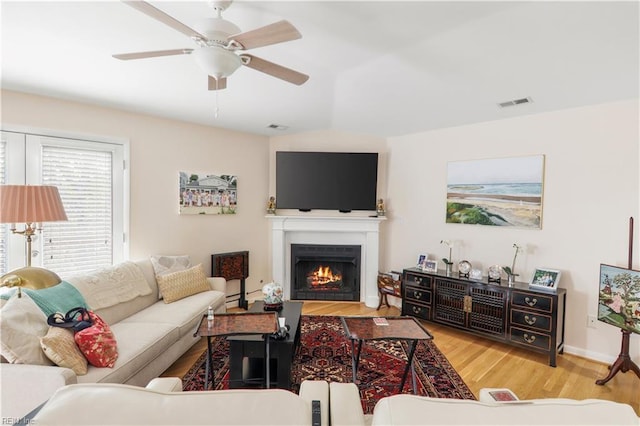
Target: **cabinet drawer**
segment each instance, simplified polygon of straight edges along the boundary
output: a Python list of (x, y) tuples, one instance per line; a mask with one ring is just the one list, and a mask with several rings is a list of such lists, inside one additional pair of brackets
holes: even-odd
[(550, 345), (551, 339), (549, 335), (544, 334), (529, 330), (522, 329), (514, 327), (511, 327), (509, 335), (509, 338), (512, 342), (531, 347), (534, 347), (548, 351), (550, 350)]
[(405, 277), (405, 284), (413, 286), (417, 286), (430, 289), (432, 288), (431, 277), (416, 274), (408, 272)]
[(552, 312), (553, 306), (553, 297), (539, 294), (516, 291), (511, 291), (511, 304), (515, 307), (522, 307), (530, 309), (533, 309), (549, 313)]
[(545, 332), (551, 332), (552, 319), (550, 316), (530, 311), (522, 311), (513, 309), (511, 312), (511, 316), (510, 320), (512, 325), (518, 325)]
[(431, 291), (424, 288), (411, 285), (411, 286), (407, 285), (404, 289), (404, 295), (405, 299), (414, 301), (418, 301), (427, 304), (431, 304), (432, 295)]
[(403, 304), (403, 314), (408, 315), (414, 316), (419, 318), (427, 320), (431, 320), (431, 307), (412, 303), (405, 300)]

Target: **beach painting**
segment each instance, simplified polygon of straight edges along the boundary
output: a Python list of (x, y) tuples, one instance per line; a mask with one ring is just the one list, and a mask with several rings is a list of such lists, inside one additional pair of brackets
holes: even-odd
[(544, 173), (544, 155), (448, 162), (447, 171), (446, 223), (452, 223), (541, 229), (542, 220), (543, 181)]
[(208, 215), (235, 214), (237, 207), (237, 176), (231, 175), (208, 173), (179, 172), (179, 213), (190, 215)]

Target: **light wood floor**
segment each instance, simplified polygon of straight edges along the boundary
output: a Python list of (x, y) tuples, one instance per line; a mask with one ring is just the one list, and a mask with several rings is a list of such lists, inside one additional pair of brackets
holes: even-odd
[[(640, 379), (633, 372), (619, 373), (604, 386), (595, 385), (595, 380), (605, 378), (608, 373), (607, 365), (570, 354), (558, 355), (557, 368), (549, 367), (547, 356), (513, 347), (425, 321), (424, 326), (435, 336), (434, 341), (476, 396), (483, 387), (508, 387), (517, 394), (520, 399), (528, 399), (554, 397), (577, 399), (596, 398), (626, 403), (632, 406), (640, 417)], [(384, 307), (377, 311), (361, 303), (305, 302), (303, 308), (303, 315), (346, 315), (393, 316), (401, 314), (396, 307), (388, 308)], [(182, 377), (189, 368), (206, 349), (206, 345), (203, 339), (168, 369), (162, 376)], [(231, 312), (240, 310), (231, 308)]]

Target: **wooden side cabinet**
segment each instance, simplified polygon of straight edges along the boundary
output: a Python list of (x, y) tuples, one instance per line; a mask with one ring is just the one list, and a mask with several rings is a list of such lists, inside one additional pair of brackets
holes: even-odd
[(564, 316), (566, 300), (566, 289), (559, 289), (554, 293), (530, 289), (527, 283), (517, 282), (512, 288), (504, 284), (487, 283), (436, 273), (425, 272), (417, 268), (408, 268), (403, 271), (402, 314), (454, 327), (471, 333), (535, 351), (548, 353), (550, 366), (556, 367), (556, 354), (564, 351)]

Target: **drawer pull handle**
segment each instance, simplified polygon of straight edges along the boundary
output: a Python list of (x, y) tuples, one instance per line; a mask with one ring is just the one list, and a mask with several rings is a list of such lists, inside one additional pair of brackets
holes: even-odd
[(525, 297), (525, 301), (528, 305), (532, 307), (536, 305), (537, 303), (537, 298), (534, 297), (534, 298)]
[(421, 308), (414, 306), (413, 305), (412, 309), (415, 314), (419, 314), (421, 312)]
[(532, 325), (536, 323), (537, 318), (535, 317), (530, 317), (529, 315), (525, 315), (525, 321), (528, 325)]
[(414, 289), (414, 298), (418, 299), (421, 298), (422, 298), (422, 292), (416, 291)]
[(422, 284), (422, 278), (418, 277), (414, 277), (414, 282), (418, 284)]
[(526, 333), (524, 333), (524, 339), (527, 343), (531, 344), (535, 342), (536, 338), (535, 334), (530, 336), (530, 335)]

